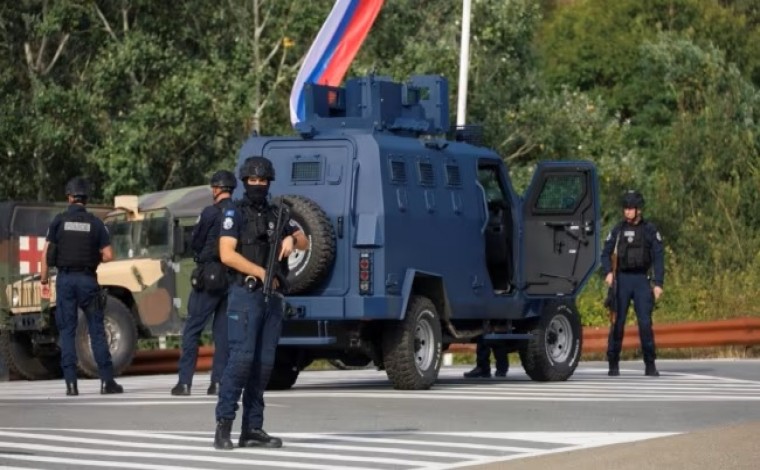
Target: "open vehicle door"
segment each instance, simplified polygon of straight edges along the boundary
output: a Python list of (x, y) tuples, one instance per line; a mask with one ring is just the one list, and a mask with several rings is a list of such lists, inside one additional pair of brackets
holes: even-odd
[(522, 235), (523, 253), (522, 267), (527, 295), (576, 295), (597, 265), (599, 256), (599, 234), (600, 226), (598, 182), (595, 167), (589, 162), (543, 162), (538, 165), (531, 184), (525, 194), (523, 207), (524, 231)]

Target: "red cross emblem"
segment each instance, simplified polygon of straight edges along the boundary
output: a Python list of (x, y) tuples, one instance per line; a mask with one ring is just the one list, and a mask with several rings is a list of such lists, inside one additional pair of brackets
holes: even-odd
[(44, 251), (45, 241), (45, 237), (27, 236), (19, 236), (19, 274), (28, 274), (39, 273), (41, 270), (41, 263)]

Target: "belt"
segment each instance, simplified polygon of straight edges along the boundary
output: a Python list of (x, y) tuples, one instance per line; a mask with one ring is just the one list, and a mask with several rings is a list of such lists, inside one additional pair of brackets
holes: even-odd
[(233, 278), (233, 282), (238, 285), (246, 287), (248, 291), (253, 292), (263, 287), (263, 283), (257, 278), (251, 276), (247, 276), (242, 274), (238, 272), (234, 274)]
[(95, 272), (94, 268), (88, 267), (60, 267), (56, 269), (60, 272), (67, 273), (81, 273), (94, 274)]

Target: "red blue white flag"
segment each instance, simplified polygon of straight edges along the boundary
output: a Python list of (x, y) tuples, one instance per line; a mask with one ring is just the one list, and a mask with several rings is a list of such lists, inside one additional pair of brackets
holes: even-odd
[(366, 37), (385, 0), (337, 0), (306, 56), (291, 91), (290, 102), (291, 121), (293, 125), (304, 119), (305, 103), (303, 92), (305, 84), (310, 83), (333, 86), (339, 86), (351, 63)]

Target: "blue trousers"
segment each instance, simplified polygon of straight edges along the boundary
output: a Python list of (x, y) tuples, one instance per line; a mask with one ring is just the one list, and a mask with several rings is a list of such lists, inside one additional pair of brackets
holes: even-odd
[(59, 338), (61, 349), (61, 364), (65, 380), (70, 383), (76, 381), (77, 371), (76, 335), (78, 322), (78, 309), (81, 308), (85, 313), (92, 351), (97, 364), (100, 378), (105, 381), (113, 379), (113, 366), (104, 327), (104, 314), (102, 310), (93, 311), (84, 307), (94, 300), (100, 288), (94, 275), (89, 273), (79, 272), (67, 272), (59, 271), (56, 280), (56, 306), (55, 315), (56, 325), (60, 334)]
[(500, 344), (495, 344), (492, 346), (486, 345), (481, 336), (478, 340), (476, 347), (476, 365), (481, 369), (490, 371), (490, 360), (491, 350), (493, 353), (497, 371), (507, 372), (509, 368), (509, 364), (507, 354), (507, 349), (506, 345)]
[(211, 382), (220, 382), (228, 358), (227, 321), (227, 292), (212, 293), (193, 290), (189, 296), (188, 305), (188, 315), (183, 332), (182, 345), (182, 351), (178, 366), (179, 370), (179, 383), (191, 385), (196, 366), (200, 336), (213, 315), (212, 331), (215, 349), (211, 374)]
[(239, 398), (243, 393), (242, 429), (260, 429), (263, 423), (264, 400), (263, 396), (274, 364), (276, 349), (280, 336), (282, 324), (283, 298), (273, 295), (266, 304), (260, 288), (252, 293), (246, 287), (235, 284), (229, 290), (227, 315), (230, 356), (222, 378), (216, 410), (216, 419), (234, 420)]
[(618, 362), (622, 345), (627, 314), (631, 300), (633, 301), (635, 313), (637, 318), (640, 340), (645, 363), (653, 363), (656, 358), (655, 344), (652, 326), (652, 313), (654, 305), (654, 298), (652, 289), (645, 273), (633, 273), (619, 272), (617, 278), (617, 310), (616, 321), (610, 330), (608, 345), (607, 357), (609, 362)]

